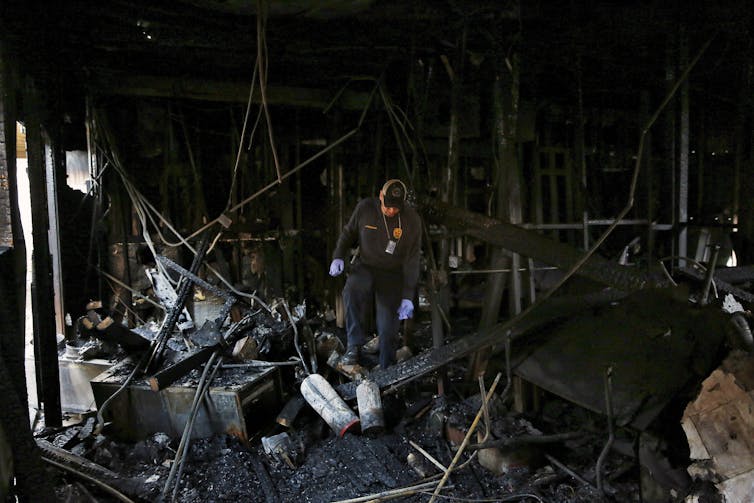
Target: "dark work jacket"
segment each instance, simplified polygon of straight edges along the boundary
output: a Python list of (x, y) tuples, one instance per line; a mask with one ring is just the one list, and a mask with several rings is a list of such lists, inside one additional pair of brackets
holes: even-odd
[[(358, 244), (360, 250), (359, 261), (373, 269), (393, 272), (402, 271), (403, 282), (401, 291), (403, 298), (413, 300), (415, 290), (418, 279), (422, 229), (420, 217), (417, 212), (406, 204), (396, 217), (385, 217), (382, 212), (379, 198), (365, 198), (358, 203), (338, 240), (333, 257), (343, 259), (348, 255), (348, 250)], [(397, 243), (393, 254), (385, 253), (389, 238)], [(400, 226), (402, 232), (399, 240), (394, 237), (394, 229)]]

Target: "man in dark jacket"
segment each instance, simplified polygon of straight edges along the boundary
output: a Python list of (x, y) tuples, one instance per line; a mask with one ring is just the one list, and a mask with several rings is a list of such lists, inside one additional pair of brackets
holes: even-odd
[(419, 273), (422, 225), (418, 213), (406, 203), (406, 185), (398, 179), (387, 180), (380, 191), (379, 197), (365, 198), (358, 203), (337, 242), (329, 272), (331, 276), (338, 276), (344, 271), (344, 261), (349, 249), (358, 244), (359, 254), (349, 271), (343, 293), (345, 309), (347, 340), (347, 350), (340, 361), (344, 364), (351, 365), (358, 363), (362, 345), (367, 341), (364, 329), (364, 313), (369, 312), (369, 303), (375, 302), (376, 325), (379, 337), (380, 367), (386, 368), (395, 362), (395, 352), (400, 321), (413, 317), (413, 300)]

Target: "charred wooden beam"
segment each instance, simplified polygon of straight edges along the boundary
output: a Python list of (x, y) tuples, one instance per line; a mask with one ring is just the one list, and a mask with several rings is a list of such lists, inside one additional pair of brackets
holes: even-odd
[[(175, 303), (168, 312), (159, 332), (154, 341), (153, 349), (145, 367), (148, 371), (153, 366), (159, 364), (162, 352), (169, 337), (188, 298), (189, 292), (193, 291), (191, 280), (187, 276), (182, 276), (179, 283)], [(196, 274), (203, 261), (205, 255), (209, 246), (209, 235), (205, 233), (197, 250), (191, 265), (190, 273)]]
[(36, 443), (42, 454), (43, 459), (54, 464), (61, 465), (67, 469), (71, 470), (75, 473), (81, 473), (104, 483), (128, 495), (136, 497), (142, 496), (144, 492), (144, 480), (139, 478), (132, 478), (124, 477), (106, 468), (87, 459), (60, 448), (44, 439), (35, 439)]
[[(583, 257), (583, 252), (569, 245), (551, 240), (535, 232), (463, 209), (454, 207), (433, 199), (426, 198), (421, 202), (425, 216), (429, 221), (452, 228), (486, 242), (563, 269), (569, 269)], [(626, 291), (633, 291), (645, 288), (669, 286), (664, 278), (655, 278), (640, 270), (623, 266), (600, 257), (593, 254), (576, 273), (596, 281)]]
[(25, 308), (24, 301), (26, 289), (26, 247), (21, 222), (18, 200), (16, 169), (17, 146), (15, 93), (9, 65), (6, 64), (7, 53), (0, 45), (0, 287), (3, 311), (0, 324), (0, 353), (11, 375), (11, 384), (15, 389), (25, 409), (27, 405), (27, 392), (24, 366)]
[[(446, 364), (489, 346), (502, 345), (504, 338), (509, 331), (512, 338), (515, 339), (530, 331), (544, 326), (557, 320), (592, 307), (608, 304), (626, 296), (623, 292), (609, 290), (593, 294), (563, 298), (549, 299), (534, 310), (515, 318), (453, 341), (445, 346), (424, 352), (412, 358), (383, 370), (372, 373), (370, 377), (383, 391), (387, 388), (398, 387), (419, 377), (432, 372)], [(335, 389), (344, 400), (353, 400), (356, 396), (357, 382), (349, 382), (339, 386)]]
[[(98, 91), (103, 94), (142, 97), (181, 98), (218, 102), (245, 103), (249, 97), (249, 83), (204, 80), (196, 79), (176, 79), (148, 76), (121, 76), (116, 81), (99, 83)], [(325, 109), (334, 102), (342, 109), (351, 110), (363, 110), (369, 101), (369, 93), (364, 93), (346, 90), (338, 94), (330, 90), (306, 88), (268, 86), (266, 90), (266, 100), (268, 105), (284, 105), (305, 108)], [(255, 104), (260, 104), (259, 93), (255, 93), (252, 98)]]
[(30, 192), (33, 244), (32, 275), (32, 310), (34, 322), (34, 346), (39, 386), (47, 426), (60, 426), (62, 422), (60, 398), (60, 390), (53, 287), (53, 271), (48, 232), (49, 226), (49, 212), (47, 192), (46, 161), (45, 157), (46, 143), (41, 122), (41, 99), (34, 83), (30, 82), (27, 86), (24, 105), (26, 121), (29, 183)]
[(217, 348), (214, 346), (203, 348), (176, 363), (154, 374), (149, 380), (150, 388), (154, 391), (159, 391), (165, 388), (191, 371), (206, 362)]

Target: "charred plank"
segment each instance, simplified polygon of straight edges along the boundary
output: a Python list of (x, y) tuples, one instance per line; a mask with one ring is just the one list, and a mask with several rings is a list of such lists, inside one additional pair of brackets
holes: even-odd
[[(431, 222), (442, 224), (489, 243), (563, 269), (569, 269), (581, 259), (584, 252), (569, 245), (551, 240), (533, 231), (444, 203), (433, 199), (426, 198), (421, 202), (425, 217)], [(633, 291), (645, 288), (668, 286), (668, 282), (663, 278), (656, 278), (643, 271), (614, 263), (593, 254), (576, 273), (603, 284), (627, 291)]]

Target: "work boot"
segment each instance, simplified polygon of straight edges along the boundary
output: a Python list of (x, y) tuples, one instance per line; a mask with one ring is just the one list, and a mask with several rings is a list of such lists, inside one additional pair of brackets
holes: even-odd
[(362, 347), (360, 350), (366, 354), (377, 354), (379, 351), (379, 336), (375, 336)]
[(355, 365), (359, 363), (360, 351), (360, 346), (350, 346), (340, 359), (340, 363), (344, 365)]

